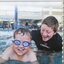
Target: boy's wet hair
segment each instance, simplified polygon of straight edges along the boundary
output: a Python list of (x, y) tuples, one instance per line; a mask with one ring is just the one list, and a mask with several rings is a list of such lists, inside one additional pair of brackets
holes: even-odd
[(42, 24), (45, 24), (53, 29), (54, 33), (55, 32), (58, 30), (59, 24), (57, 19), (53, 16), (49, 16), (47, 17), (43, 20)]
[(28, 35), (29, 33), (31, 38), (31, 34), (29, 30), (29, 29), (24, 28), (20, 28), (18, 29), (14, 32), (14, 36), (13, 36), (15, 39), (15, 35), (18, 34), (24, 34), (22, 35), (27, 34)]

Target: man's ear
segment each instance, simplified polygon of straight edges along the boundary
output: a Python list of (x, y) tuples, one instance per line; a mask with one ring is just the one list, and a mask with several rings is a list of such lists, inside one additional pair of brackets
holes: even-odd
[(56, 33), (58, 32), (54, 32), (54, 36)]

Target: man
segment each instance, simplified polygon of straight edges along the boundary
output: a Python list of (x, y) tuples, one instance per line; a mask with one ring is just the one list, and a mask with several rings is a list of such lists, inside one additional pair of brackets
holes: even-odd
[[(61, 54), (61, 51), (62, 51), (62, 39), (61, 36), (57, 32), (58, 31), (58, 26), (59, 26), (58, 21), (54, 16), (49, 16), (44, 19), (41, 25), (41, 27), (40, 30), (34, 30), (32, 31), (32, 38), (35, 42), (38, 48), (38, 52), (40, 52), (40, 54), (38, 53), (40, 55), (38, 56), (39, 58), (38, 57), (40, 64), (61, 64), (62, 63), (62, 56), (61, 56), (62, 54)], [(55, 58), (54, 60), (53, 58)], [(55, 57), (56, 57), (56, 58)], [(57, 58), (57, 59), (56, 59)], [(50, 61), (50, 62), (49, 62)]]

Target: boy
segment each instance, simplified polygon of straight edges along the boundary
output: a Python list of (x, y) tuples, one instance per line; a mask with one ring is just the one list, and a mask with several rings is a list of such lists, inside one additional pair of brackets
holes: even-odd
[[(61, 64), (62, 63), (62, 54), (61, 54), (61, 51), (62, 51), (62, 39), (61, 36), (57, 32), (59, 24), (58, 24), (58, 20), (54, 16), (49, 16), (44, 19), (41, 25), (41, 27), (40, 30), (34, 30), (34, 31), (32, 31), (32, 38), (35, 41), (39, 51), (38, 52), (40, 52), (40, 54), (38, 53), (38, 59), (39, 59), (40, 64)], [(49, 59), (50, 58), (50, 60)], [(53, 59), (55, 59), (53, 60)], [(34, 35), (35, 35), (35, 36)], [(50, 61), (50, 62), (49, 61)]]
[[(4, 54), (0, 55), (0, 63), (9, 64), (26, 64), (24, 63), (29, 64), (38, 64), (36, 56), (36, 54), (32, 51), (31, 46), (31, 38), (30, 31), (26, 29), (22, 28), (17, 29), (14, 33), (14, 40), (11, 46), (6, 49), (3, 53)], [(15, 60), (16, 60), (16, 61), (15, 62)]]

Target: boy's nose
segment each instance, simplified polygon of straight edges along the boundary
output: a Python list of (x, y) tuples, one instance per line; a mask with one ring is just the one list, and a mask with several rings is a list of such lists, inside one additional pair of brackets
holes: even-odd
[(20, 48), (24, 47), (21, 43), (19, 46), (20, 47), (22, 47)]

